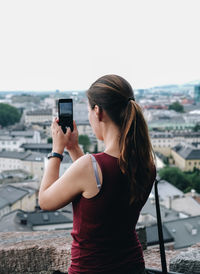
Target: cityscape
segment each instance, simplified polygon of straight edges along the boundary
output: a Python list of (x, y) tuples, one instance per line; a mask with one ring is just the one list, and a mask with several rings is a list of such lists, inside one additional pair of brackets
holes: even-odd
[[(74, 119), (77, 125), (79, 134), (79, 142), (85, 153), (96, 153), (104, 151), (104, 144), (95, 138), (88, 120), (86, 91), (64, 91), (56, 90), (50, 92), (0, 91), (0, 232), (20, 232), (65, 230), (69, 237), (73, 224), (73, 217), (71, 204), (57, 211), (44, 211), (40, 209), (38, 202), (38, 193), (42, 176), (47, 162), (47, 154), (52, 150), (52, 141), (50, 128), (53, 118), (57, 116), (57, 103), (59, 98), (73, 98)], [(146, 89), (138, 89), (134, 91), (137, 103), (142, 107), (149, 129), (152, 145), (155, 153), (161, 214), (163, 223), (164, 239), (166, 249), (173, 250), (186, 248), (200, 242), (200, 80), (180, 85), (159, 86)], [(153, 189), (148, 200), (141, 212), (138, 223), (138, 227), (145, 227), (147, 244), (148, 248), (154, 247), (159, 244), (158, 236), (155, 232), (157, 226), (154, 191)], [(66, 150), (60, 171), (60, 176), (73, 163)]]

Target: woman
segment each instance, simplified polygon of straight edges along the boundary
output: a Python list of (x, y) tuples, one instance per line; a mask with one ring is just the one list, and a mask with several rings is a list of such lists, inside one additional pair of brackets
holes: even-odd
[[(69, 270), (69, 274), (82, 273), (108, 273), (119, 273), (123, 274), (130, 273), (145, 273), (142, 249), (135, 232), (135, 228), (140, 212), (150, 193), (155, 177), (155, 170), (153, 154), (146, 123), (140, 107), (135, 101), (133, 91), (129, 83), (121, 77), (116, 75), (106, 75), (94, 82), (87, 92), (88, 102), (88, 117), (94, 133), (98, 139), (104, 141), (105, 152), (92, 155), (84, 155), (78, 144), (78, 134), (75, 122), (73, 133), (68, 128), (65, 135), (62, 131), (56, 120), (52, 123), (53, 149), (57, 156), (50, 159), (42, 180), (39, 195), (39, 202), (42, 209), (47, 210), (56, 210), (72, 202), (74, 215), (72, 235), (73, 239), (72, 248), (72, 261)], [(60, 179), (59, 175), (60, 157), (66, 148), (74, 162)]]

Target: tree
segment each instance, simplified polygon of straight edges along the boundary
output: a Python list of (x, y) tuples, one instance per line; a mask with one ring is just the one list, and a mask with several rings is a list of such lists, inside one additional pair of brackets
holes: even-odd
[(195, 132), (199, 132), (200, 130), (200, 124), (198, 123), (194, 126), (193, 131)]
[(90, 140), (88, 136), (86, 135), (79, 135), (79, 144), (82, 144), (83, 146), (84, 153), (86, 153), (88, 151), (90, 143)]
[(195, 168), (194, 169), (193, 171), (184, 172), (179, 169), (180, 168), (174, 167), (166, 167), (164, 168), (159, 170), (159, 174), (160, 178), (166, 180), (184, 192), (192, 191), (190, 190), (195, 188), (196, 192), (200, 193), (200, 170)]
[(52, 144), (52, 137), (48, 137), (47, 142), (48, 144)]
[(17, 108), (14, 107), (8, 104), (0, 103), (0, 124), (2, 127), (6, 127), (7, 126), (12, 125), (20, 121), (21, 115)]
[(200, 193), (200, 170), (195, 168), (194, 168), (193, 172), (186, 172), (186, 176), (190, 183), (190, 190), (193, 189), (197, 190), (195, 191), (199, 193)]
[(179, 168), (175, 167), (166, 167), (164, 168), (159, 170), (159, 174), (160, 178), (165, 180), (169, 182), (178, 188), (183, 191), (191, 184), (185, 175)]
[(181, 104), (177, 101), (175, 102), (168, 106), (170, 107), (167, 109), (171, 110), (169, 109), (174, 110), (177, 112), (182, 112), (180, 113), (184, 112), (184, 109), (182, 104)]

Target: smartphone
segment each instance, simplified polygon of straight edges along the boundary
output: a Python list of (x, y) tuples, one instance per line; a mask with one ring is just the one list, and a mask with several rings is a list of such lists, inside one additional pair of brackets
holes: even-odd
[(72, 132), (73, 130), (73, 103), (72, 99), (59, 99), (58, 102), (58, 108), (59, 124), (61, 127), (64, 133), (66, 133), (67, 126), (68, 128), (69, 126)]

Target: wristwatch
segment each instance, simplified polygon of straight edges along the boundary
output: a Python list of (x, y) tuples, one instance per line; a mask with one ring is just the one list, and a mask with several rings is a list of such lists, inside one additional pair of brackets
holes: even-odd
[(62, 162), (63, 158), (63, 155), (55, 152), (52, 152), (48, 154), (47, 158), (49, 159), (55, 157), (59, 158)]

